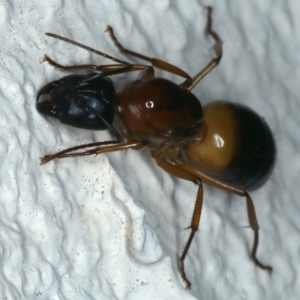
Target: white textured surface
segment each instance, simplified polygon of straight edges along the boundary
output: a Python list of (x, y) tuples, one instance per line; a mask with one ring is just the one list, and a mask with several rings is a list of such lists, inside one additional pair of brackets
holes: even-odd
[[(217, 0), (209, 2), (192, 0), (120, 1), (105, 0), (73, 1), (37, 1), (5, 0), (0, 3), (0, 29), (1, 41), (0, 64), (0, 95), (1, 99), (0, 122), (1, 195), (0, 200), (0, 299), (227, 299), (253, 300), (262, 299), (300, 299), (300, 183), (299, 134), (300, 30), (300, 1), (285, 1), (257, 0), (249, 1)], [(213, 26), (224, 41), (224, 56), (220, 66), (193, 90), (203, 103), (218, 99), (237, 101), (250, 106), (265, 116), (273, 131), (278, 145), (278, 160), (274, 174), (269, 182), (259, 191), (252, 193), (261, 228), (258, 256), (263, 261), (274, 266), (272, 277), (255, 267), (248, 257), (252, 241), (252, 231), (242, 226), (247, 225), (245, 201), (205, 186), (205, 200), (200, 227), (186, 262), (186, 271), (193, 285), (191, 292), (185, 291), (177, 270), (177, 259), (189, 232), (182, 230), (189, 224), (197, 188), (189, 183), (171, 177), (159, 169), (151, 159), (147, 151), (136, 152), (132, 151), (79, 159), (68, 159), (39, 166), (40, 155), (82, 143), (110, 138), (106, 132), (89, 132), (64, 126), (54, 120), (45, 119), (35, 110), (35, 96), (41, 86), (65, 75), (40, 61), (46, 53), (61, 63), (68, 64), (93, 62), (99, 64), (107, 61), (70, 45), (45, 37), (44, 32), (55, 32), (120, 57), (104, 32), (106, 25), (111, 24), (123, 44), (139, 52), (165, 59), (181, 67), (193, 75), (212, 58), (211, 41), (204, 38), (205, 13), (201, 5), (214, 5)], [(118, 88), (138, 75), (116, 77)], [(174, 76), (157, 72), (169, 78)]]

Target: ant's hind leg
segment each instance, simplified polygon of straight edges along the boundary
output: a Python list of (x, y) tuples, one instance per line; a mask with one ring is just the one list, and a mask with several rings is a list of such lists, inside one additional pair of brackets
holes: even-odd
[(218, 180), (214, 178), (207, 175), (203, 172), (193, 166), (180, 161), (180, 165), (182, 169), (187, 171), (194, 175), (199, 177), (204, 183), (235, 194), (246, 199), (247, 211), (250, 228), (254, 231), (254, 239), (250, 257), (256, 266), (270, 273), (272, 272), (272, 267), (264, 264), (256, 257), (259, 240), (259, 225), (257, 220), (255, 208), (252, 199), (246, 190)]

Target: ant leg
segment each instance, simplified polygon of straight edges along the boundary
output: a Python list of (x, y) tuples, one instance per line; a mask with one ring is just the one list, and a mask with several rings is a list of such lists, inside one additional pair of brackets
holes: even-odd
[(187, 242), (181, 255), (178, 262), (179, 271), (183, 280), (186, 285), (186, 289), (191, 289), (191, 282), (187, 279), (184, 268), (184, 261), (188, 252), (192, 242), (195, 234), (198, 229), (199, 224), (200, 220), (203, 202), (203, 188), (201, 179), (188, 171), (181, 168), (181, 166), (174, 165), (174, 164), (158, 156), (159, 157), (155, 157), (156, 163), (164, 170), (170, 174), (176, 177), (194, 182), (196, 184), (199, 186), (194, 208), (191, 222), (190, 226), (185, 229), (191, 229), (191, 232)]
[(222, 57), (223, 52), (222, 47), (222, 41), (217, 34), (211, 29), (212, 25), (212, 19), (211, 17), (213, 9), (210, 6), (206, 7), (207, 11), (207, 23), (205, 31), (206, 34), (211, 36), (215, 40), (215, 44), (213, 48), (217, 56), (217, 57), (211, 60), (204, 69), (203, 69), (192, 78), (183, 70), (173, 65), (161, 60), (154, 58), (150, 58), (146, 56), (136, 52), (130, 50), (123, 47), (117, 39), (114, 34), (113, 28), (110, 26), (107, 27), (107, 30), (112, 40), (121, 53), (137, 57), (144, 60), (151, 62), (153, 66), (172, 73), (187, 79), (179, 86), (191, 90), (213, 69), (218, 65)]
[(92, 48), (80, 43), (75, 41), (56, 34), (50, 33), (45, 33), (46, 35), (63, 41), (79, 47), (96, 54), (105, 57), (119, 64), (99, 66), (95, 65), (83, 65), (67, 66), (63, 66), (57, 63), (51, 59), (47, 56), (45, 56), (44, 61), (46, 61), (53, 66), (60, 69), (64, 71), (90, 71), (88, 70), (96, 71), (107, 72), (115, 70), (119, 70), (120, 71), (115, 73), (109, 74), (106, 76), (123, 73), (131, 71), (146, 70), (146, 76), (150, 77), (154, 77), (154, 71), (152, 66), (148, 66), (139, 64), (131, 64), (127, 62), (114, 57), (98, 50)]
[[(121, 53), (132, 56), (137, 57), (143, 60), (150, 62), (153, 66), (168, 72), (172, 73), (181, 77), (186, 78), (186, 80), (181, 85), (182, 87), (187, 88), (192, 84), (192, 80), (189, 74), (186, 73), (186, 72), (179, 68), (165, 61), (156, 58), (152, 58), (130, 50), (123, 47), (115, 36), (113, 28), (109, 25), (106, 30), (108, 33), (114, 44), (118, 49)], [(145, 76), (142, 78), (146, 78)]]
[(215, 41), (215, 45), (213, 47), (214, 50), (217, 56), (217, 57), (213, 59), (209, 62), (205, 68), (204, 68), (199, 72), (192, 78), (192, 83), (188, 88), (188, 90), (192, 90), (200, 81), (218, 65), (222, 57), (223, 51), (222, 45), (223, 43), (221, 39), (219, 38), (218, 34), (211, 29), (212, 25), (212, 20), (211, 16), (212, 14), (213, 8), (209, 6), (206, 7), (207, 11), (207, 23), (205, 31), (206, 34), (211, 36), (214, 40)]
[(56, 34), (50, 33), (44, 33), (48, 36), (58, 39), (76, 46), (84, 49), (88, 51), (104, 57), (113, 61), (119, 64), (128, 65), (128, 63), (119, 59), (109, 55), (105, 53), (87, 46), (85, 45), (70, 39), (64, 37)]
[(72, 71), (76, 72), (77, 71), (91, 71), (100, 72), (106, 76), (108, 76), (118, 74), (135, 71), (146, 70), (146, 74), (150, 74), (148, 75), (154, 74), (154, 71), (152, 66), (148, 66), (140, 64), (128, 64), (124, 65), (120, 64), (100, 65), (93, 65), (89, 64), (83, 65), (78, 65), (64, 66), (56, 62), (49, 57), (50, 56), (45, 55), (43, 62), (44, 61), (48, 63), (52, 66), (66, 72)]
[[(54, 159), (58, 159), (68, 157), (76, 157), (81, 156), (96, 155), (102, 153), (118, 151), (130, 149), (138, 150), (142, 148), (148, 144), (148, 142), (142, 141), (132, 140), (121, 144), (121, 141), (111, 141), (91, 143), (77, 146), (66, 149), (51, 155), (46, 155), (41, 158), (41, 164), (45, 164)], [(75, 151), (81, 150), (87, 148), (92, 148), (92, 149), (76, 152)]]
[(254, 240), (250, 256), (255, 265), (262, 269), (268, 271), (270, 274), (272, 271), (272, 267), (264, 264), (260, 262), (256, 256), (258, 246), (259, 238), (258, 229), (259, 231), (259, 225), (257, 219), (254, 205), (252, 200), (250, 196), (246, 190), (234, 186), (223, 182), (216, 179), (207, 175), (191, 165), (190, 165), (178, 160), (177, 162), (181, 168), (193, 174), (201, 179), (205, 183), (218, 188), (235, 194), (246, 198), (247, 209), (249, 224), (254, 233)]

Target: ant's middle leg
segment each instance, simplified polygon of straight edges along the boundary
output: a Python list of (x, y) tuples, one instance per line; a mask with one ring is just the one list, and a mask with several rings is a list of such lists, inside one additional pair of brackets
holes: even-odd
[(120, 52), (126, 55), (134, 56), (146, 61), (150, 62), (153, 66), (165, 71), (169, 72), (184, 78), (187, 79), (180, 85), (184, 88), (188, 88), (192, 83), (192, 79), (191, 79), (190, 75), (181, 69), (165, 61), (155, 58), (151, 58), (142, 54), (132, 51), (123, 47), (116, 37), (113, 28), (109, 25), (106, 30), (109, 34), (109, 35), (113, 42)]
[(189, 237), (181, 254), (178, 261), (178, 265), (181, 276), (186, 285), (186, 289), (191, 289), (191, 284), (186, 275), (185, 270), (184, 262), (189, 250), (195, 235), (198, 229), (201, 216), (202, 207), (203, 203), (203, 188), (201, 179), (197, 176), (186, 170), (182, 169), (180, 165), (177, 165), (159, 156), (156, 157), (154, 156), (157, 164), (164, 170), (170, 174), (176, 177), (186, 180), (190, 181), (198, 185), (198, 191), (195, 203), (192, 217), (190, 225), (187, 229), (191, 230)]

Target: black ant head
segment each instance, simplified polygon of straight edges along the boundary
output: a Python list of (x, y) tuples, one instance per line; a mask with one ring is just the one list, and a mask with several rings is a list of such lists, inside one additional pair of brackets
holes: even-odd
[(56, 118), (62, 123), (81, 128), (87, 129), (100, 130), (107, 129), (107, 123), (112, 124), (115, 112), (116, 93), (112, 82), (108, 77), (104, 77), (102, 74), (90, 73), (91, 74), (79, 75), (69, 75), (45, 85), (37, 94), (37, 110), (42, 114)]

